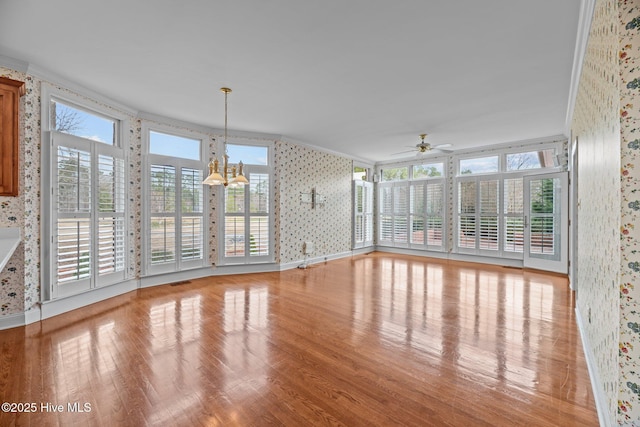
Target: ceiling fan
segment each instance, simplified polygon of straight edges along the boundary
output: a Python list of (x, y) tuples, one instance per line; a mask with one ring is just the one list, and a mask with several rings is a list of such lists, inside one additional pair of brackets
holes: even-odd
[(405, 151), (397, 153), (391, 155), (397, 155), (415, 152), (417, 156), (419, 156), (431, 152), (450, 153), (454, 151), (444, 149), (451, 146), (451, 144), (445, 144), (432, 147), (431, 144), (424, 141), (427, 134), (420, 134), (421, 142), (415, 145), (412, 150)]

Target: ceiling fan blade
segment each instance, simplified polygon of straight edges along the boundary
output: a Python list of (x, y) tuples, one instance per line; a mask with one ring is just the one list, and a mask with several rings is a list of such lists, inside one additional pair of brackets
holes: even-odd
[(453, 150), (449, 150), (435, 147), (430, 151), (435, 152), (439, 152), (447, 154), (452, 153), (455, 151)]
[(410, 150), (401, 152), (394, 153), (390, 155), (393, 156), (404, 154), (411, 153), (412, 153), (416, 151), (415, 149), (414, 150)]

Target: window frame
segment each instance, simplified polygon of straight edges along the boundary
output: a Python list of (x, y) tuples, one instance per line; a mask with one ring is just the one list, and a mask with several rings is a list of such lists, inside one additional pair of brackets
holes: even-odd
[[(267, 165), (244, 164), (243, 172), (249, 181), (244, 187), (244, 212), (234, 215), (245, 219), (244, 248), (244, 256), (225, 256), (226, 224), (226, 187), (216, 186), (216, 195), (218, 212), (217, 249), (218, 253), (216, 264), (220, 266), (236, 266), (273, 263), (275, 259), (275, 244), (274, 240), (275, 232), (275, 200), (274, 165), (274, 145), (272, 141), (242, 139), (236, 137), (227, 139), (227, 144), (263, 147), (267, 149)], [(250, 219), (252, 215), (250, 211), (250, 198), (251, 174), (264, 174), (268, 175), (269, 184), (268, 189), (269, 195), (268, 199), (269, 205), (267, 214), (256, 214), (252, 216), (262, 216), (267, 217), (268, 229), (268, 255), (250, 255)], [(226, 153), (224, 142), (220, 141), (216, 153)]]
[[(202, 171), (202, 177), (205, 178), (208, 161), (208, 145), (209, 137), (202, 133), (186, 129), (181, 129), (168, 125), (143, 120), (141, 128), (141, 139), (143, 163), (142, 180), (142, 197), (145, 202), (142, 203), (142, 224), (149, 225), (152, 215), (149, 200), (151, 196), (151, 165), (163, 165), (175, 168), (175, 211), (171, 213), (163, 213), (159, 216), (170, 218), (174, 218), (175, 254), (174, 259), (168, 262), (155, 264), (151, 262), (151, 242), (148, 233), (140, 236), (142, 252), (142, 276), (149, 276), (195, 269), (209, 266), (209, 192), (201, 183), (196, 184), (202, 189), (202, 213), (197, 214), (202, 217), (202, 257), (195, 259), (183, 259), (181, 255), (182, 218), (185, 216), (180, 207), (182, 198), (182, 169), (192, 169)], [(174, 157), (150, 152), (150, 132), (166, 134), (200, 141), (200, 160)]]
[[(43, 301), (49, 301), (123, 282), (129, 278), (130, 255), (129, 246), (129, 201), (126, 195), (126, 186), (129, 181), (128, 158), (130, 120), (129, 116), (110, 105), (43, 83), (41, 87), (41, 128), (42, 132), (41, 177), (42, 198), (41, 203), (41, 227), (42, 241), (51, 243), (41, 245), (41, 257), (44, 261), (41, 270), (41, 293)], [(58, 192), (57, 183), (58, 146), (76, 149), (89, 153), (91, 191), (90, 202), (91, 206), (88, 213), (61, 213), (56, 207)], [(90, 226), (90, 274), (86, 279), (62, 284), (57, 281), (58, 255), (58, 246), (55, 233), (57, 220), (66, 218), (75, 218), (88, 218)], [(113, 144), (54, 130), (51, 122), (53, 112), (51, 104), (55, 101), (92, 115), (114, 121), (115, 126)], [(100, 156), (110, 156), (121, 161), (122, 165), (123, 195), (123, 205), (121, 210), (108, 215), (98, 209), (99, 201), (98, 181)], [(110, 273), (100, 274), (99, 268), (100, 218), (122, 218), (122, 256), (121, 267)]]
[[(448, 245), (447, 239), (448, 231), (448, 216), (447, 212), (448, 196), (447, 192), (448, 166), (447, 157), (443, 156), (417, 158), (407, 162), (387, 163), (378, 165), (376, 169), (380, 177), (377, 187), (377, 204), (375, 221), (376, 239), (376, 245), (390, 247), (412, 249), (435, 252), (446, 252)], [(440, 217), (442, 221), (441, 245), (435, 245), (429, 244), (429, 240), (426, 235), (422, 243), (412, 242), (411, 233), (414, 218), (423, 218), (426, 233), (428, 220), (435, 217), (427, 213), (428, 201), (428, 186), (437, 183), (441, 186), (442, 198), (442, 208)], [(414, 166), (442, 164), (442, 175), (434, 177), (424, 176), (414, 178)], [(413, 212), (412, 205), (412, 196), (414, 189), (422, 185), (424, 200), (424, 212)], [(382, 170), (395, 169), (407, 167), (407, 179), (382, 180)], [(395, 212), (397, 188), (406, 188), (406, 214), (399, 214)], [(382, 230), (383, 226), (382, 216), (391, 217), (391, 240), (384, 239)], [(385, 188), (391, 188), (392, 208), (393, 212), (385, 212), (383, 192)], [(404, 239), (396, 240), (397, 225), (406, 224), (406, 242)]]

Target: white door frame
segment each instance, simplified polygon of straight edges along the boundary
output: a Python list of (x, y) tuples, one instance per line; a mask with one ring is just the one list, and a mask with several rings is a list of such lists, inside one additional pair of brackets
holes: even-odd
[[(568, 259), (568, 199), (567, 195), (568, 181), (568, 174), (565, 172), (550, 173), (524, 176), (524, 186), (525, 238), (525, 244), (523, 256), (523, 264), (525, 268), (532, 268), (566, 274), (568, 273), (567, 263)], [(531, 253), (531, 230), (530, 226), (531, 220), (531, 203), (530, 182), (542, 179), (560, 179), (560, 194), (555, 198), (555, 202), (560, 204), (560, 221), (558, 225), (560, 227), (559, 234), (559, 245), (554, 245), (555, 251), (553, 256)]]

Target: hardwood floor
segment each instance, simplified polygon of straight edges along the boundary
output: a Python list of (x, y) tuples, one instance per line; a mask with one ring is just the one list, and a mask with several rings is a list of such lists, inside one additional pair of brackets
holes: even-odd
[(0, 392), (3, 402), (28, 404), (33, 413), (0, 412), (0, 425), (64, 426), (83, 425), (260, 426), (264, 425), (429, 426), (598, 426), (593, 395), (574, 316), (572, 295), (564, 278), (530, 271), (379, 253), (375, 253), (284, 272), (216, 277), (140, 290), (28, 326), (0, 331)]

